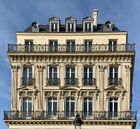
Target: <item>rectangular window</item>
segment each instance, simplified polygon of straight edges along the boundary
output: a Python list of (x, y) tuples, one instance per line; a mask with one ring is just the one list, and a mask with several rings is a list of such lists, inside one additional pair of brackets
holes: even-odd
[(22, 106), (23, 116), (26, 117), (31, 117), (32, 111), (32, 98), (30, 97), (24, 97), (23, 100), (23, 104), (22, 102), (23, 108)]
[(89, 67), (85, 66), (84, 69), (84, 75), (83, 82), (84, 80), (84, 85), (93, 85), (93, 69), (90, 65)]
[(51, 23), (51, 32), (57, 32), (58, 27), (58, 23)]
[(23, 69), (23, 80), (22, 81), (23, 85), (32, 85), (33, 84), (32, 71), (32, 67), (26, 66), (24, 66)]
[(66, 67), (66, 77), (65, 84), (68, 85), (75, 85), (76, 82), (75, 77), (75, 68), (73, 67)]
[(113, 67), (112, 65), (109, 69), (109, 85), (117, 85), (121, 83), (118, 77), (118, 67)]
[(112, 117), (117, 117), (118, 111), (118, 99), (116, 98), (110, 98), (109, 101), (109, 116)]
[(109, 78), (112, 78), (110, 79), (114, 78), (118, 79), (118, 67), (110, 67), (109, 70)]
[(89, 40), (85, 40), (85, 52), (92, 52), (92, 41)]
[(91, 30), (92, 25), (91, 22), (86, 22), (85, 25), (85, 32), (90, 32)]
[(92, 104), (92, 98), (86, 98), (88, 97), (84, 98), (83, 106), (84, 110), (83, 108), (84, 112), (85, 117), (86, 116), (88, 116), (92, 115), (93, 107), (92, 106), (93, 102)]
[(49, 43), (49, 52), (57, 52), (58, 50), (58, 41), (56, 40), (50, 40)]
[(74, 117), (75, 115), (75, 102), (74, 98), (66, 98), (65, 107), (66, 118), (67, 117)]
[(68, 23), (68, 32), (74, 32), (74, 23)]
[(32, 52), (33, 50), (33, 40), (25, 40), (25, 51), (28, 52)]
[(48, 98), (48, 113), (49, 117), (55, 117), (57, 114), (57, 98)]
[(58, 85), (59, 83), (57, 69), (57, 67), (49, 67), (49, 75), (48, 84), (51, 85)]
[(71, 40), (67, 41), (66, 48), (67, 52), (75, 52), (75, 41), (72, 40), (70, 41)]
[(109, 40), (109, 51), (117, 51), (117, 40)]

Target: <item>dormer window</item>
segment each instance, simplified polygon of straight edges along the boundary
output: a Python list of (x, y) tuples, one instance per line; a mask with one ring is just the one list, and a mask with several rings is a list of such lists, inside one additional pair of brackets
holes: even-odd
[(90, 22), (86, 22), (85, 25), (85, 32), (90, 32), (91, 30), (92, 23)]
[(58, 23), (51, 23), (51, 32), (57, 32), (58, 27)]
[(60, 30), (60, 19), (55, 17), (53, 17), (49, 19), (49, 28), (50, 32), (59, 32)]
[(76, 32), (76, 19), (72, 17), (70, 17), (66, 19), (66, 32)]
[(68, 23), (68, 32), (74, 32), (74, 23)]
[(93, 18), (89, 17), (85, 17), (83, 20), (83, 31), (86, 32), (92, 32), (93, 30)]

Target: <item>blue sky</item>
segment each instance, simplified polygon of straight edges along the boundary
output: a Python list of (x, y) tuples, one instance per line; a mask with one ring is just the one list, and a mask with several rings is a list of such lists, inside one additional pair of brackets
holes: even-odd
[[(128, 31), (129, 35), (129, 43), (135, 43), (136, 45), (135, 71), (134, 73), (133, 94), (133, 98), (132, 109), (138, 111), (138, 119), (140, 119), (140, 108), (139, 93), (140, 89), (139, 85), (140, 71), (140, 34), (139, 30), (140, 30), (140, 0), (0, 0), (0, 69), (0, 125), (0, 129), (8, 129), (3, 121), (3, 110), (10, 110), (10, 68), (7, 56), (7, 43), (16, 43), (16, 37), (15, 35), (16, 31), (22, 31), (32, 23), (32, 21), (36, 21), (42, 24), (47, 24), (50, 17), (55, 16), (60, 17), (64, 23), (66, 17), (73, 16), (78, 19), (78, 22), (81, 22), (82, 18), (86, 16), (90, 16), (92, 12), (92, 9), (97, 8), (99, 9), (98, 23), (103, 23), (108, 20), (112, 21), (115, 24), (122, 30)], [(137, 124), (137, 129), (139, 129), (140, 125), (139, 120)]]

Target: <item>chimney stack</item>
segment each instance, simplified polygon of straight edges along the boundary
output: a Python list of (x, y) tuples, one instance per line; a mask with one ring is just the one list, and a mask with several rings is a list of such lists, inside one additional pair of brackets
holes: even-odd
[(93, 9), (92, 15), (93, 21), (93, 25), (97, 27), (97, 23), (98, 13), (98, 9)]

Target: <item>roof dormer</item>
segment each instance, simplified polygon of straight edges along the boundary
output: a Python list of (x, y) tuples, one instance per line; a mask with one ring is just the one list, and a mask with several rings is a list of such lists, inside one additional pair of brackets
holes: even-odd
[(56, 17), (53, 17), (49, 19), (49, 31), (52, 32), (59, 32), (60, 30), (60, 19)]
[(77, 22), (76, 18), (72, 17), (68, 17), (67, 19), (66, 17), (66, 32), (76, 32), (76, 22)]
[(106, 21), (103, 27), (103, 31), (112, 31), (113, 30), (113, 26), (111, 21)]
[(83, 19), (83, 31), (86, 32), (92, 32), (93, 30), (93, 20), (95, 20), (91, 17), (86, 17), (84, 18)]
[(36, 22), (32, 22), (32, 32), (39, 32), (39, 24)]

